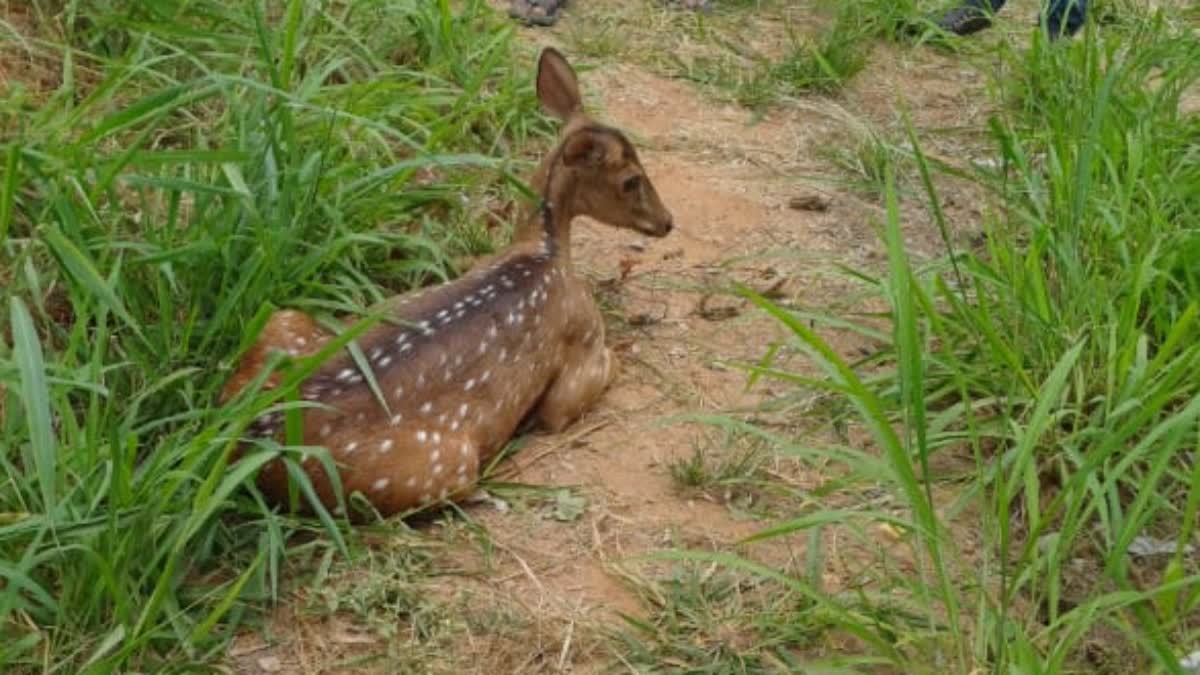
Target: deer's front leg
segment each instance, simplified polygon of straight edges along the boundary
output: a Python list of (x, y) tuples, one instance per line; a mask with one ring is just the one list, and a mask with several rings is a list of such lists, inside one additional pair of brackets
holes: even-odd
[(604, 346), (603, 339), (599, 339), (592, 345), (579, 347), (574, 359), (569, 359), (546, 393), (538, 410), (538, 416), (545, 428), (554, 433), (560, 432), (581, 416), (594, 405), (618, 373), (618, 362), (611, 350)]

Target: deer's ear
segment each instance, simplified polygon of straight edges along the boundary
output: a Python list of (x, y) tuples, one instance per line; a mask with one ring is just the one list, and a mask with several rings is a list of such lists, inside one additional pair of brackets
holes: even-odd
[(586, 130), (573, 133), (565, 140), (562, 154), (564, 165), (571, 167), (598, 167), (604, 164), (611, 150), (611, 142), (599, 134)]
[(539, 60), (537, 80), (537, 92), (539, 100), (546, 111), (564, 121), (583, 110), (577, 79), (574, 71), (564, 56), (552, 47), (543, 50)]

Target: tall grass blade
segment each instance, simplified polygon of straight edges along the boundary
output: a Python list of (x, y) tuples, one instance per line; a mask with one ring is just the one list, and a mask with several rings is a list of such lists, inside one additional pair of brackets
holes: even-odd
[[(48, 517), (58, 509), (58, 468), (57, 444), (52, 428), (52, 419), (45, 361), (40, 340), (26, 306), (19, 298), (10, 297), (10, 317), (13, 333), (13, 352), (20, 379), (20, 395), (26, 426), (29, 430), (31, 453), (41, 499), (41, 508)], [(53, 526), (52, 518), (48, 523)]]

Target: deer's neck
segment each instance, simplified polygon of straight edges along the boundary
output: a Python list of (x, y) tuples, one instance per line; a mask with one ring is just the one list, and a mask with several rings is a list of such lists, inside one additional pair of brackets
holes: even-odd
[(549, 223), (541, 203), (526, 204), (522, 207), (519, 220), (514, 232), (513, 243), (543, 242), (550, 246), (559, 261), (569, 266), (571, 258), (570, 238), (572, 221), (578, 212), (575, 196), (577, 179), (574, 173), (560, 164), (556, 167), (558, 153), (553, 153), (538, 168), (531, 179), (530, 186), (536, 194), (543, 197), (549, 209)]

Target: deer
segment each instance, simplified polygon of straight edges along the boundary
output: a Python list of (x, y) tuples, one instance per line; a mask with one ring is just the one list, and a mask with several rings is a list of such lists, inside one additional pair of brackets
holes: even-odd
[[(476, 491), (481, 471), (520, 429), (540, 426), (552, 434), (564, 431), (597, 403), (618, 372), (617, 358), (606, 344), (605, 321), (585, 281), (573, 272), (570, 243), (572, 222), (582, 215), (609, 226), (660, 238), (673, 231), (674, 223), (640, 161), (636, 149), (623, 132), (585, 114), (576, 73), (564, 55), (547, 47), (537, 60), (536, 93), (543, 110), (561, 123), (557, 143), (538, 165), (529, 183), (541, 204), (524, 206), (507, 249), (450, 282), (388, 298), (378, 307), (390, 320), (367, 327), (357, 338), (383, 399), (369, 387), (363, 373), (345, 348), (332, 355), (299, 384), (303, 444), (325, 448), (335, 464), (344, 495), (359, 492), (381, 517), (418, 511), (436, 503), (462, 501)], [(284, 308), (273, 313), (236, 365), (221, 393), (222, 401), (231, 400), (259, 377), (276, 351), (297, 359), (315, 354), (336, 336), (305, 312)], [(287, 469), (277, 457), (260, 468), (256, 484), (269, 501), (283, 504), (289, 493)], [(301, 465), (322, 505), (339, 513), (332, 481), (321, 463), (309, 456)], [(247, 427), (247, 437), (280, 438), (284, 431), (283, 414), (263, 414)], [(277, 370), (263, 380), (263, 390), (280, 385)]]

